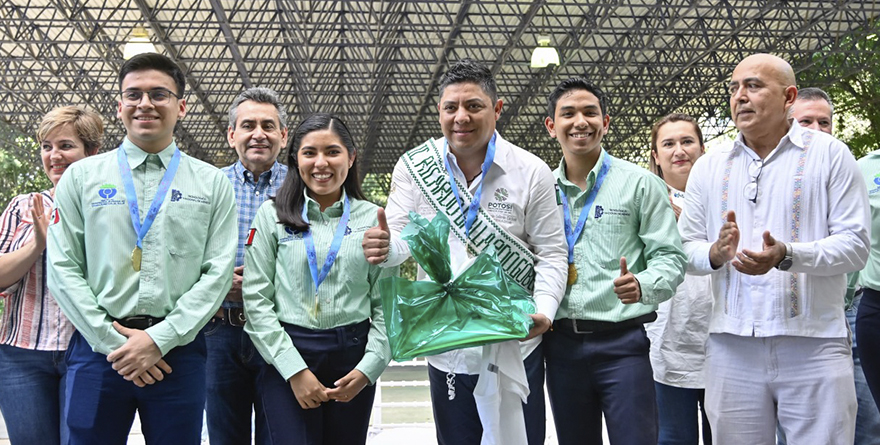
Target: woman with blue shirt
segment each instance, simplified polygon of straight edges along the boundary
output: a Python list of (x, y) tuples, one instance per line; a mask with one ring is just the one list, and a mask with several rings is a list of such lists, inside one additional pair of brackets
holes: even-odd
[(368, 265), (361, 246), (364, 231), (377, 225), (379, 207), (365, 200), (358, 181), (355, 146), (349, 131), (341, 120), (333, 116), (321, 114), (309, 117), (296, 128), (288, 157), (289, 173), (276, 198), (263, 204), (258, 211), (247, 240), (243, 287), (243, 298), (247, 321), (244, 328), (267, 363), (258, 377), (257, 390), (266, 417), (273, 444), (365, 444), (375, 392), (374, 384), (391, 359), (377, 284), (380, 278), (396, 273), (397, 269)]

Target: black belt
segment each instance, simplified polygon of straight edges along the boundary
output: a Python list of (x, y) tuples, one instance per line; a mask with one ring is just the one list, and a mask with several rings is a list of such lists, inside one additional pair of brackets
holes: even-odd
[(213, 318), (215, 320), (223, 322), (236, 327), (243, 327), (246, 321), (246, 317), (242, 307), (221, 307)]
[(144, 330), (163, 321), (165, 317), (139, 316), (134, 316), (121, 319), (114, 319), (124, 327), (132, 329)]
[(631, 319), (615, 322), (592, 320), (558, 319), (553, 324), (553, 330), (559, 332), (579, 334), (588, 334), (613, 331), (621, 330), (636, 327), (656, 320), (657, 316), (656, 312), (653, 312)]

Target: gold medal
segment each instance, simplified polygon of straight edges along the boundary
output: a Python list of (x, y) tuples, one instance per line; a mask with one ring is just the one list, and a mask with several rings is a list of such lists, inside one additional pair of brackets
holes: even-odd
[(567, 284), (568, 286), (572, 286), (577, 280), (578, 275), (576, 267), (574, 263), (569, 263), (568, 272), (568, 277)]
[(142, 251), (140, 247), (135, 247), (132, 252), (130, 257), (131, 257), (132, 266), (134, 271), (140, 271), (141, 267)]

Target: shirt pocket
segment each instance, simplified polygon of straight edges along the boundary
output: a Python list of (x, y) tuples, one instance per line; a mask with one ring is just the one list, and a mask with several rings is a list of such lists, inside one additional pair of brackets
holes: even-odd
[(184, 204), (174, 203), (168, 207), (168, 218), (165, 222), (165, 229), (168, 251), (173, 258), (201, 258), (204, 254), (206, 247), (206, 242), (211, 220), (208, 206), (199, 204)]
[(620, 269), (620, 259), (623, 255), (622, 248), (622, 238), (625, 233), (625, 224), (609, 219), (603, 221), (599, 221), (587, 228), (590, 232), (589, 240), (590, 244), (585, 250), (584, 254), (589, 256), (590, 260), (604, 269), (611, 270)]

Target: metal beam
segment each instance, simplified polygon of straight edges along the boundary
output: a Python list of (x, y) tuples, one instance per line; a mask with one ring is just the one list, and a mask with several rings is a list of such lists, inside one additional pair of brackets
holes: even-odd
[(219, 0), (209, 0), (214, 13), (217, 18), (218, 23), (226, 41), (228, 47), (245, 89), (249, 89), (253, 87), (249, 75), (248, 71), (244, 63), (243, 58), (233, 34), (224, 9)]

